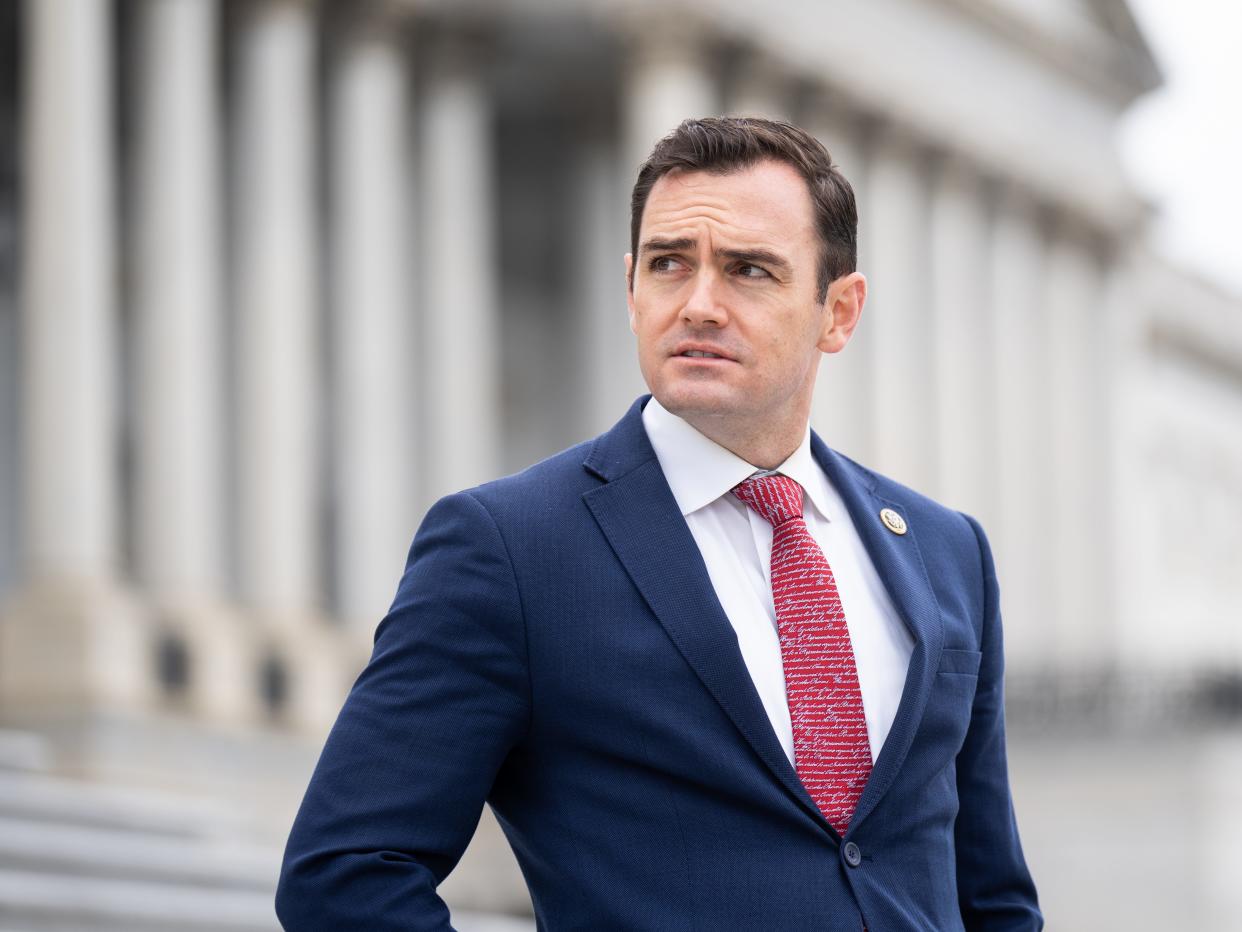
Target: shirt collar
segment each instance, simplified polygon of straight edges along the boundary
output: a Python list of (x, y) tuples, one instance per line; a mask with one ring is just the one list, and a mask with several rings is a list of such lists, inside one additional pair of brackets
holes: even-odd
[[(683, 516), (688, 515), (714, 502), (759, 469), (708, 438), (684, 420), (669, 412), (652, 396), (642, 412), (643, 423), (655, 453)], [(801, 443), (791, 456), (775, 470), (797, 481), (805, 491), (807, 499), (826, 520), (831, 518), (831, 499), (825, 476), (814, 460), (810, 447), (810, 429), (808, 424)]]

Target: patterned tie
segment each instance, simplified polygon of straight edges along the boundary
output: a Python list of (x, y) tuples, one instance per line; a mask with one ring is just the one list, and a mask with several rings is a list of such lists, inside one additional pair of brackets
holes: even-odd
[(795, 766), (802, 783), (827, 820), (844, 835), (871, 771), (872, 763), (860, 687), (844, 612), (830, 565), (810, 533), (803, 517), (803, 489), (795, 480), (779, 475), (754, 476), (735, 487), (733, 493), (773, 526), (771, 580), (794, 743)]

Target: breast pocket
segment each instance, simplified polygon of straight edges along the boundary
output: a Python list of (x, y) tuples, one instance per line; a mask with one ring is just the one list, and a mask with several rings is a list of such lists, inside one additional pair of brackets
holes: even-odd
[(940, 674), (953, 674), (977, 677), (981, 662), (982, 652), (973, 650), (949, 649), (943, 649), (941, 655), (937, 671)]
[(921, 728), (926, 741), (925, 747), (936, 748), (946, 762), (955, 757), (965, 739), (969, 727), (981, 660), (981, 651), (945, 649), (941, 653)]

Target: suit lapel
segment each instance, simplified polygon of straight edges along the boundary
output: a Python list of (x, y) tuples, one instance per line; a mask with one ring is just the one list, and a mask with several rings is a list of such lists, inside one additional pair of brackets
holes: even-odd
[[(852, 830), (871, 812), (889, 789), (907, 756), (931, 691), (943, 644), (944, 633), (939, 608), (918, 544), (918, 528), (911, 518), (905, 501), (876, 492), (876, 477), (827, 448), (814, 434), (811, 443), (815, 458), (843, 499), (866, 549), (915, 642), (900, 703), (891, 729), (851, 821)], [(899, 536), (886, 528), (878, 515), (883, 508), (891, 508), (906, 520), (907, 533)]]
[(748, 743), (781, 784), (815, 817), (824, 821), (781, 748), (745, 664), (732, 627), (716, 595), (700, 553), (665, 478), (640, 420), (643, 398), (638, 401), (619, 424), (596, 441), (584, 465), (606, 483), (584, 494), (584, 500), (633, 582), (681, 654)]

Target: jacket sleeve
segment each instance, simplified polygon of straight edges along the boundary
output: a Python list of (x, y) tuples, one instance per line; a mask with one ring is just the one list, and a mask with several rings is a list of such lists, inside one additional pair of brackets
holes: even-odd
[(494, 519), (471, 493), (459, 493), (435, 504), (415, 537), (393, 606), (377, 628), (372, 657), (354, 685), (328, 737), (288, 839), (276, 897), (277, 916), (289, 932), (356, 930), (450, 930), (449, 912), (435, 890), (458, 861), (472, 835), (496, 775), (510, 749), (523, 738), (529, 717), (530, 700), (522, 610), (512, 564)]
[(967, 517), (978, 541), (982, 564), (983, 588), (982, 660), (969, 730), (957, 760), (957, 779), (960, 808), (955, 827), (958, 890), (964, 927), (968, 930), (1040, 930), (1043, 926), (1036, 891), (1023, 856), (1010, 792), (1006, 754), (1003, 697), (1003, 657), (998, 585), (992, 556), (984, 531), (974, 519)]

